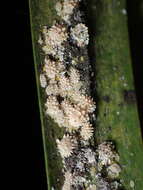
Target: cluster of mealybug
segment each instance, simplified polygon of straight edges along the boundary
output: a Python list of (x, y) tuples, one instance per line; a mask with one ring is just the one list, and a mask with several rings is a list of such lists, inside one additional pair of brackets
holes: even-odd
[[(61, 22), (54, 23), (52, 27), (48, 28), (47, 26), (43, 26), (41, 35), (38, 41), (45, 55), (45, 56), (40, 75), (40, 83), (42, 88), (44, 88), (47, 99), (45, 105), (46, 114), (50, 116), (57, 123), (59, 127), (64, 127), (66, 132), (62, 139), (57, 139), (56, 141), (58, 150), (63, 160), (64, 168), (64, 174), (65, 180), (62, 189), (65, 190), (74, 190), (82, 189), (91, 190), (100, 189), (100, 186), (104, 185), (108, 190), (109, 183), (104, 180), (101, 175), (103, 166), (108, 165), (107, 172), (111, 178), (118, 177), (120, 170), (118, 163), (113, 163), (116, 154), (108, 143), (99, 145), (96, 153), (90, 146), (89, 140), (93, 136), (94, 128), (92, 121), (95, 116), (94, 114), (96, 107), (95, 103), (90, 95), (90, 76), (91, 68), (88, 56), (88, 51), (87, 46), (89, 42), (89, 38), (88, 29), (83, 18), (84, 13), (80, 10), (79, 5), (82, 0), (63, 0), (58, 2), (55, 7), (57, 14), (61, 19)], [(89, 177), (91, 171), (98, 184), (94, 184)], [(109, 166), (109, 162), (113, 162)]]

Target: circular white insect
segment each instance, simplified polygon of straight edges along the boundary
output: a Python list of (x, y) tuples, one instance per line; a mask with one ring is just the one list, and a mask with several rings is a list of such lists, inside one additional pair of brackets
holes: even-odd
[(130, 187), (133, 188), (135, 187), (135, 184), (133, 180), (131, 180), (130, 183)]
[(89, 124), (84, 124), (86, 125), (82, 126), (80, 133), (81, 137), (85, 140), (88, 140), (92, 137), (93, 133), (93, 129), (91, 125)]
[(69, 135), (64, 135), (61, 141), (58, 139), (56, 140), (58, 149), (60, 153), (63, 158), (65, 157), (69, 157), (73, 152), (73, 150), (76, 146), (76, 144), (74, 143)]
[(79, 23), (81, 24), (77, 24), (74, 28), (71, 28), (71, 37), (76, 44), (80, 47), (82, 47), (88, 45), (89, 41), (89, 39), (88, 28), (84, 25), (86, 24)]
[(70, 24), (70, 20), (71, 16), (73, 13), (74, 8), (76, 7), (78, 2), (74, 0), (67, 0), (63, 1), (61, 4), (61, 2), (57, 2), (55, 8), (57, 12), (57, 15), (61, 17), (66, 23)]
[(121, 172), (121, 167), (117, 164), (115, 163), (111, 165), (107, 168), (107, 171), (108, 175), (112, 178), (117, 178), (118, 177), (120, 172)]

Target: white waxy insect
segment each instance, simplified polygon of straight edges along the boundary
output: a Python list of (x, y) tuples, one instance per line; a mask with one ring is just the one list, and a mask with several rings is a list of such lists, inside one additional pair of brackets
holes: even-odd
[(108, 176), (112, 178), (117, 178), (119, 175), (121, 171), (121, 167), (117, 164), (115, 163), (111, 165), (107, 168), (107, 170)]
[(45, 88), (47, 86), (47, 82), (46, 78), (44, 74), (40, 74), (40, 84), (42, 88)]
[(71, 36), (74, 42), (80, 47), (82, 47), (88, 45), (89, 41), (89, 38), (88, 29), (84, 24), (80, 23), (81, 24), (77, 24), (74, 28), (71, 28)]
[(65, 179), (64, 184), (62, 188), (62, 190), (71, 190), (71, 186), (73, 181), (73, 177), (71, 173), (68, 171), (66, 171), (64, 175)]
[(60, 140), (58, 139), (56, 140), (58, 149), (60, 153), (63, 158), (68, 157), (73, 153), (73, 149), (77, 147), (76, 146), (75, 141), (74, 143), (69, 135), (64, 135), (62, 139)]
[(93, 133), (93, 129), (90, 124), (85, 124), (87, 125), (83, 125), (80, 132), (81, 137), (85, 140), (88, 140), (92, 137)]
[(135, 184), (133, 180), (131, 180), (130, 183), (130, 187), (133, 188), (135, 187)]

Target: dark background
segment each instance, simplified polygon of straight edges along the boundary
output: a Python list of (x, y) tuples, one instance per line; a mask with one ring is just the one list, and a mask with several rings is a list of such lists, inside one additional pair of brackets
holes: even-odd
[[(28, 0), (24, 1), (17, 1), (16, 4), (15, 21), (16, 19), (16, 46), (17, 58), (21, 57), (20, 58), (20, 63), (18, 58), (17, 61), (20, 65), (21, 70), (20, 77), (20, 81), (22, 88), (20, 89), (21, 93), (20, 97), (23, 101), (22, 106), (23, 111), (21, 116), (22, 122), (19, 126), (22, 134), (19, 138), (18, 142), (21, 146), (18, 159), (17, 157), (17, 164), (19, 168), (19, 175), (21, 176), (21, 171), (23, 174), (20, 178), (20, 183), (28, 189), (36, 187), (36, 189), (41, 190), (47, 190), (44, 160), (44, 156), (42, 142), (42, 138), (40, 122), (39, 113), (36, 85), (34, 67), (33, 57), (32, 52), (32, 46), (30, 28), (29, 11), (28, 4)], [(142, 128), (143, 129), (143, 72), (143, 3), (142, 6), (142, 16), (141, 13), (141, 0), (131, 1), (133, 0), (128, 0), (127, 3), (128, 18), (128, 22), (130, 38), (130, 42), (132, 57), (135, 80), (136, 91), (138, 103), (138, 106)]]
[[(16, 180), (15, 178), (16, 187), (19, 187), (20, 190), (23, 189), (27, 190), (31, 189), (42, 190), (47, 190), (47, 186), (45, 170), (44, 157), (42, 137), (40, 118), (38, 103), (37, 91), (36, 86), (36, 81), (34, 67), (34, 62), (33, 57), (31, 35), (30, 30), (30, 26), (29, 9), (28, 0), (17, 0), (16, 5), (15, 19), (16, 23), (16, 30), (14, 30), (16, 33), (14, 41), (16, 49), (15, 52), (16, 62), (13, 64), (16, 65), (14, 73), (16, 77), (14, 77), (15, 82), (17, 91), (16, 95), (16, 116), (16, 120), (18, 124), (17, 134), (13, 135), (15, 136), (16, 146), (17, 155), (15, 168), (16, 174)], [(13, 24), (10, 29), (13, 30)]]
[(143, 135), (143, 1), (141, 0), (127, 0), (127, 4), (128, 20), (129, 35), (130, 39), (130, 44), (132, 59), (134, 76), (135, 82), (136, 94), (138, 103), (138, 107), (141, 125), (142, 133), (142, 137)]

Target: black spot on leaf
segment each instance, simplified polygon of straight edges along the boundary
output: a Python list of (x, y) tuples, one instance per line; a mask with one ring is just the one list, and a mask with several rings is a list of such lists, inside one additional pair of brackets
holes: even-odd
[(129, 104), (137, 102), (136, 101), (136, 95), (134, 90), (125, 90), (124, 93), (124, 101), (128, 103)]
[(106, 96), (103, 96), (103, 100), (108, 103), (110, 102), (110, 98), (107, 94)]

